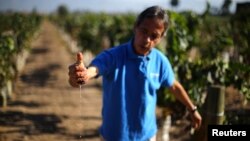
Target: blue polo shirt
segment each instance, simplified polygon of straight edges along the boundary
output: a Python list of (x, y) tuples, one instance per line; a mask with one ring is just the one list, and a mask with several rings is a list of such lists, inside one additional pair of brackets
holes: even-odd
[(99, 71), (99, 75), (103, 76), (103, 102), (102, 115), (103, 121), (100, 132), (106, 141), (144, 141), (150, 138), (156, 134), (157, 130), (156, 116), (155, 112), (157, 96), (155, 92), (159, 89), (161, 85), (168, 87), (172, 85), (175, 79), (173, 71), (168, 59), (161, 52), (154, 48), (150, 52), (147, 56), (140, 56), (135, 53), (132, 46), (132, 41), (107, 50), (99, 54), (91, 63), (92, 66), (96, 66)]

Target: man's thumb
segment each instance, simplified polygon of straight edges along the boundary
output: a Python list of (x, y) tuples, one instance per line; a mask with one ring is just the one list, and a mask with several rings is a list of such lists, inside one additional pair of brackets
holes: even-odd
[(83, 54), (80, 52), (78, 52), (77, 55), (77, 63), (79, 64), (83, 64)]

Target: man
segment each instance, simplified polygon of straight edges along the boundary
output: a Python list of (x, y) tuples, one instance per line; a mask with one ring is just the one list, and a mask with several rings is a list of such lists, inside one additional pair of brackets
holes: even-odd
[[(190, 112), (193, 127), (197, 129), (201, 124), (201, 117), (181, 84), (176, 80), (170, 63), (166, 56), (156, 49), (154, 49), (164, 35), (169, 25), (168, 17), (165, 11), (158, 6), (152, 6), (143, 11), (138, 17), (134, 27), (134, 37), (129, 42), (104, 51), (97, 56), (91, 63), (88, 68), (86, 68), (78, 63), (73, 64), (69, 68), (69, 83), (74, 87), (78, 87), (80, 83), (87, 83), (90, 79), (101, 75), (103, 78), (103, 103), (102, 116), (103, 122), (99, 132), (105, 141), (142, 141), (155, 140), (157, 129), (155, 110), (156, 106), (156, 91), (162, 86), (168, 87), (175, 97), (185, 105)], [(82, 60), (82, 54), (78, 53), (78, 61)]]

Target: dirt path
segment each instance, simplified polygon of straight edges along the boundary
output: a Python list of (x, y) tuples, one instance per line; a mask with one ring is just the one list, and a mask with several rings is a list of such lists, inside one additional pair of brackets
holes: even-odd
[(15, 88), (16, 97), (14, 101), (10, 103), (6, 109), (0, 111), (0, 141), (64, 141), (85, 140), (94, 141), (99, 140), (98, 129), (101, 122), (101, 92), (96, 85), (97, 81), (93, 81), (82, 88), (82, 98), (80, 98), (80, 93), (79, 89), (70, 87), (67, 81), (68, 65), (75, 61), (74, 55), (70, 53), (65, 44), (62, 40), (55, 26), (54, 26), (46, 20), (42, 25), (41, 31), (38, 37), (32, 44), (32, 49), (23, 72), (19, 78), (15, 85), (16, 89)]

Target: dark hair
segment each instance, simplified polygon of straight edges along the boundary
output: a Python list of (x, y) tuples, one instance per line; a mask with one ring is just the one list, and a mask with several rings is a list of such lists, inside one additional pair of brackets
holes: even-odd
[(157, 18), (162, 20), (164, 24), (164, 32), (163, 32), (164, 34), (167, 29), (169, 24), (169, 18), (165, 10), (159, 6), (151, 6), (153, 7), (148, 7), (148, 8), (141, 12), (137, 18), (135, 25), (135, 26), (139, 26), (144, 19), (149, 18)]

